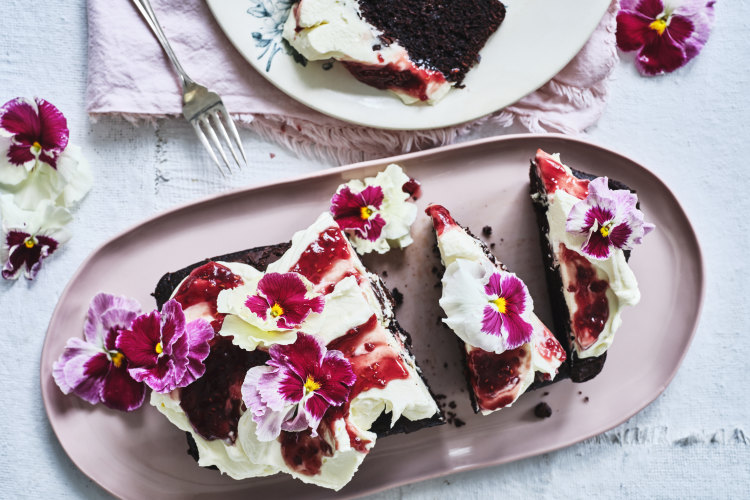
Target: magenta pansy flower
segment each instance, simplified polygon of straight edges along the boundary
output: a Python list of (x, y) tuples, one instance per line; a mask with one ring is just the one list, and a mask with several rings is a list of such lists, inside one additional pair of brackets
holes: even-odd
[(46, 163), (56, 169), (58, 157), (68, 144), (69, 132), (66, 119), (59, 109), (43, 99), (37, 98), (33, 101), (22, 98), (16, 98), (4, 104), (0, 110), (0, 129), (6, 136), (10, 136), (11, 143), (7, 153), (8, 161), (14, 165), (23, 166), (30, 162), (38, 160)]
[(307, 317), (312, 312), (319, 313), (323, 311), (324, 301), (322, 295), (307, 297), (308, 288), (298, 273), (267, 273), (258, 282), (256, 294), (248, 297), (245, 302), (245, 306), (264, 321), (270, 318), (275, 321), (276, 329), (292, 329), (298, 327)]
[(64, 229), (71, 219), (70, 213), (62, 207), (58, 207), (48, 200), (44, 200), (33, 210), (23, 210), (16, 206), (11, 195), (5, 195), (0, 198), (0, 213), (2, 217), (2, 240), (0, 248), (0, 259), (2, 267), (2, 277), (6, 279), (18, 279), (22, 272), (26, 278), (30, 280), (34, 279), (41, 268), (43, 260), (51, 255), (64, 243), (70, 238), (69, 233)]
[(123, 411), (131, 411), (140, 407), (145, 399), (146, 389), (144, 384), (133, 379), (128, 371), (129, 361), (116, 345), (117, 341), (123, 330), (129, 328), (133, 321), (140, 312), (140, 306), (134, 299), (101, 293), (93, 298), (89, 307), (84, 327), (84, 339), (78, 338), (69, 339), (61, 356), (53, 365), (53, 378), (64, 394), (73, 393), (92, 404), (101, 403), (110, 408)]
[(380, 236), (386, 222), (379, 212), (383, 203), (384, 197), (383, 189), (379, 186), (368, 186), (359, 192), (355, 193), (346, 184), (333, 196), (330, 209), (334, 219), (342, 230), (353, 231), (358, 237), (370, 241), (376, 241)]
[(616, 38), (618, 47), (624, 51), (638, 51), (636, 58), (636, 67), (642, 75), (657, 75), (673, 71), (685, 64), (698, 54), (707, 42), (714, 19), (714, 0), (621, 0), (621, 10), (617, 16), (617, 27)]
[(495, 272), (490, 277), (488, 283), (483, 287), (489, 302), (484, 308), (481, 331), (490, 335), (503, 337), (506, 350), (514, 349), (530, 341), (533, 333), (533, 327), (522, 316), (527, 310), (531, 311), (530, 296), (525, 284), (513, 274)]
[(210, 352), (209, 341), (215, 333), (209, 322), (203, 319), (196, 319), (186, 324), (185, 316), (180, 303), (173, 299), (165, 303), (161, 311), (156, 311), (136, 317), (130, 328), (126, 330), (117, 338), (116, 345), (128, 359), (129, 365), (128, 371), (135, 380), (143, 382), (155, 391), (162, 393), (169, 392), (179, 387), (184, 387), (203, 375), (206, 369), (203, 362)]
[(636, 208), (638, 196), (627, 190), (610, 190), (607, 177), (600, 177), (590, 182), (587, 197), (573, 206), (567, 218), (566, 227), (567, 232), (586, 234), (586, 239), (581, 249), (584, 254), (590, 257), (601, 260), (609, 258), (614, 249), (629, 250), (636, 244), (640, 244), (644, 235), (654, 229), (654, 224), (645, 223), (643, 213)]
[(270, 441), (276, 439), (282, 430), (296, 432), (311, 428), (313, 437), (317, 435), (317, 429), (326, 411), (332, 406), (340, 406), (346, 402), (356, 378), (350, 363), (339, 350), (328, 350), (319, 337), (299, 332), (296, 342), (288, 345), (273, 345), (269, 350), (270, 357), (265, 366), (252, 367), (248, 372), (242, 387), (243, 399), (257, 425), (256, 434), (260, 441)]

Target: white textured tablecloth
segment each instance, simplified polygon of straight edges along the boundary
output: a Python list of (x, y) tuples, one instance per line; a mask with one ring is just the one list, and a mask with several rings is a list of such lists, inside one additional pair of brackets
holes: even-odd
[[(604, 435), (556, 452), (502, 466), (463, 473), (398, 488), (375, 496), (379, 499), (578, 497), (677, 498), (747, 498), (750, 494), (750, 398), (747, 382), (750, 306), (750, 260), (746, 257), (750, 248), (750, 178), (746, 152), (749, 146), (750, 72), (749, 2), (718, 2), (717, 23), (708, 45), (693, 63), (669, 77), (641, 79), (625, 56), (616, 71), (610, 105), (598, 126), (589, 132), (593, 140), (629, 155), (655, 171), (671, 186), (693, 221), (703, 246), (707, 280), (706, 299), (698, 333), (678, 375), (660, 398), (629, 421)], [(179, 121), (163, 121), (155, 128), (107, 120), (90, 125), (84, 109), (86, 50), (85, 1), (68, 2), (5, 0), (0, 26), (0, 102), (19, 95), (44, 97), (58, 106), (68, 117), (72, 141), (82, 146), (96, 173), (94, 188), (75, 215), (72, 240), (45, 265), (36, 282), (0, 282), (0, 382), (2, 386), (0, 412), (0, 498), (105, 498), (107, 494), (75, 468), (55, 439), (44, 412), (39, 389), (39, 358), (49, 317), (63, 288), (81, 262), (103, 241), (152, 214), (205, 195), (321, 169), (327, 166), (298, 157), (247, 132), (242, 135), (252, 168), (225, 180), (216, 174), (187, 125)], [(468, 138), (492, 136), (499, 131), (487, 125)]]

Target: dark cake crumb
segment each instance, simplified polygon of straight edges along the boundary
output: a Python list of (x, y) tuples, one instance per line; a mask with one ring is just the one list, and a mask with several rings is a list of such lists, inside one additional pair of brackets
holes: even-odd
[(453, 422), (454, 426), (457, 428), (459, 428), (465, 425), (465, 423), (462, 419), (458, 418), (455, 418)]
[(455, 401), (450, 401), (448, 405), (451, 409), (455, 409), (457, 405), (456, 405)]
[(496, 245), (495, 243), (491, 243), (490, 246), (491, 249), (494, 249)]
[(397, 308), (399, 307), (403, 304), (404, 296), (398, 289), (398, 288), (394, 287), (391, 292)]
[(492, 232), (492, 227), (488, 225), (485, 225), (482, 229), (482, 234), (486, 237), (487, 237), (491, 236)]
[(383, 271), (382, 272), (382, 276), (387, 278), (388, 276), (388, 274), (386, 270), (385, 270)]
[(534, 413), (537, 418), (544, 419), (549, 418), (552, 414), (552, 410), (550, 406), (545, 402), (540, 402), (534, 409)]
[(333, 66), (333, 62), (329, 61), (322, 64), (322, 69), (326, 71), (330, 70)]
[(583, 398), (583, 402), (586, 403), (590, 402), (589, 401), (589, 397), (587, 396)]
[(543, 396), (545, 396), (549, 395), (549, 392), (547, 391), (546, 390), (543, 394)]
[(444, 368), (445, 368), (447, 369), (449, 365), (448, 364), (447, 362), (444, 362)]
[(582, 391), (578, 391), (578, 395), (582, 395)]

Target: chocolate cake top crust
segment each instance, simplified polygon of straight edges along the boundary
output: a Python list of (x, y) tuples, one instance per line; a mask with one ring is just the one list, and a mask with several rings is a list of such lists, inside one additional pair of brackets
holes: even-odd
[(383, 32), (382, 40), (385, 44), (396, 40), (407, 50), (412, 60), (438, 70), (443, 73), (448, 81), (460, 84), (469, 70), (479, 60), (479, 52), (505, 18), (505, 6), (497, 0), (359, 0), (360, 10), (367, 21)]

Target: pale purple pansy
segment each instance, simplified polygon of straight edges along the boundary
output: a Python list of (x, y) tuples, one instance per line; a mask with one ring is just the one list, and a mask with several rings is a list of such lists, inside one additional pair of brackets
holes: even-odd
[(375, 241), (380, 237), (386, 222), (383, 216), (379, 213), (384, 200), (383, 189), (379, 186), (367, 186), (359, 192), (353, 192), (349, 186), (344, 185), (333, 196), (330, 210), (335, 220), (343, 231), (352, 231), (356, 236), (369, 241)]
[(2, 263), (2, 277), (6, 279), (16, 279), (23, 273), (26, 278), (30, 280), (35, 278), (42, 265), (43, 260), (51, 255), (64, 243), (71, 237), (64, 228), (72, 218), (70, 214), (66, 209), (56, 206), (49, 200), (45, 200), (38, 204), (35, 210), (24, 210), (16, 206), (11, 195), (5, 195), (0, 198), (0, 213), (2, 217), (2, 244), (0, 248), (0, 259)]
[(327, 349), (320, 338), (300, 332), (292, 345), (273, 345), (269, 350), (270, 358), (265, 365), (251, 368), (247, 373), (242, 388), (243, 399), (256, 425), (256, 436), (261, 441), (271, 441), (277, 438), (281, 431), (298, 432), (310, 428), (313, 436), (317, 436), (317, 429), (326, 411), (332, 406), (340, 406), (346, 402), (356, 378), (350, 363), (340, 351)]
[(133, 321), (140, 312), (140, 305), (134, 299), (101, 293), (93, 298), (89, 307), (84, 327), (84, 338), (70, 338), (61, 356), (53, 365), (53, 378), (64, 394), (73, 393), (92, 404), (101, 403), (110, 408), (123, 411), (131, 411), (140, 407), (145, 399), (146, 389), (144, 384), (133, 379), (128, 371), (128, 360), (116, 346), (116, 342), (123, 330), (129, 328)]
[(621, 9), (617, 16), (617, 27), (616, 38), (618, 47), (624, 51), (638, 51), (635, 62), (640, 73), (647, 76), (656, 75), (674, 71), (685, 64), (697, 55), (707, 42), (714, 19), (714, 0), (621, 0)]
[(203, 362), (210, 352), (209, 340), (215, 335), (212, 326), (205, 319), (196, 319), (187, 323), (180, 303), (173, 299), (165, 303), (161, 310), (142, 315), (134, 319), (130, 328), (123, 331), (116, 341), (116, 346), (128, 359), (129, 366), (128, 371), (135, 380), (143, 382), (156, 392), (165, 393), (180, 387), (184, 387), (203, 375), (206, 369)]
[(484, 306), (481, 331), (490, 335), (500, 337), (504, 340), (505, 350), (514, 349), (530, 341), (533, 333), (532, 325), (524, 319), (523, 315), (532, 308), (531, 299), (525, 284), (513, 274), (496, 272), (489, 277), (489, 281), (484, 287), (484, 291), (487, 297), (488, 304)]
[(11, 143), (6, 154), (9, 162), (20, 167), (39, 160), (56, 169), (58, 157), (68, 144), (69, 132), (66, 119), (59, 109), (44, 99), (37, 98), (33, 101), (19, 97), (4, 104), (0, 109), (0, 130), (5, 136), (9, 136)]
[(645, 223), (643, 213), (636, 208), (638, 200), (635, 194), (627, 190), (610, 190), (607, 177), (600, 177), (590, 181), (587, 197), (574, 205), (568, 215), (565, 229), (571, 233), (586, 234), (586, 239), (582, 245), (581, 250), (584, 254), (595, 259), (602, 260), (609, 258), (614, 249), (627, 250), (632, 249), (635, 244), (640, 244), (644, 235), (654, 229), (654, 224)]
[(275, 321), (276, 329), (287, 330), (299, 327), (311, 312), (318, 313), (322, 312), (324, 305), (324, 299), (321, 295), (307, 296), (308, 288), (298, 273), (267, 273), (258, 282), (256, 294), (248, 297), (245, 302), (245, 306), (264, 321), (270, 318)]

